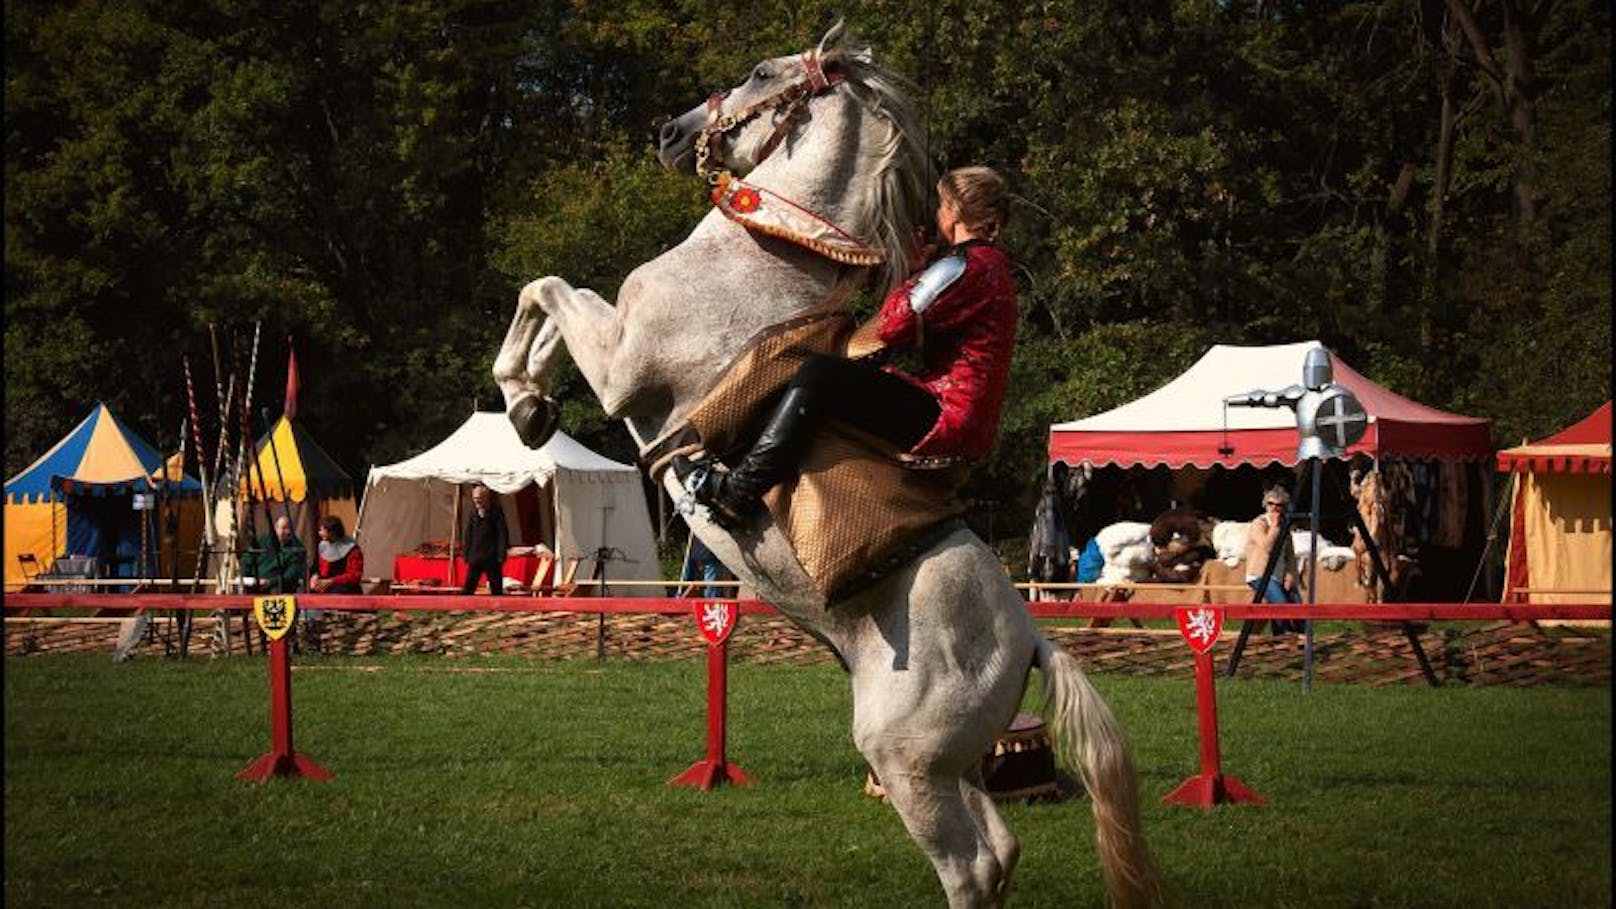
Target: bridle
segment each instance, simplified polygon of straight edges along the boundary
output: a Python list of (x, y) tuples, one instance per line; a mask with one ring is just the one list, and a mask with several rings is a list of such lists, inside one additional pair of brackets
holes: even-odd
[(753, 231), (782, 239), (846, 265), (875, 266), (887, 260), (885, 251), (835, 224), (833, 220), (771, 189), (737, 178), (727, 167), (709, 167), (714, 142), (768, 110), (776, 111), (776, 124), (753, 158), (759, 165), (778, 147), (801, 117), (811, 99), (829, 92), (846, 79), (840, 70), (827, 71), (818, 50), (809, 50), (799, 57), (804, 71), (801, 79), (764, 98), (728, 115), (719, 112), (728, 92), (714, 93), (707, 99), (708, 124), (695, 136), (695, 171), (710, 184), (713, 204), (725, 217)]
[(730, 172), (725, 168), (708, 169), (713, 141), (746, 124), (765, 110), (774, 109), (778, 112), (778, 120), (774, 130), (759, 150), (754, 163), (760, 163), (775, 150), (788, 133), (810, 99), (826, 92), (845, 79), (839, 69), (826, 72), (817, 50), (808, 50), (801, 57), (805, 72), (803, 79), (761, 100), (730, 114), (720, 114), (720, 106), (730, 91), (715, 92), (706, 100), (709, 122), (694, 139), (696, 172), (711, 184), (716, 184)]

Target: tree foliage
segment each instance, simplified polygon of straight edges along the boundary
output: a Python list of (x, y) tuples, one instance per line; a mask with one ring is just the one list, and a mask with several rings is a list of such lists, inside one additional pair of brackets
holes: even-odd
[[(566, 0), (420, 0), (370, 5), (337, 0), (208, 0), (178, 5), (139, 0), (15, 1), (6, 14), (6, 471), (14, 474), (100, 399), (167, 448), (184, 414), (181, 353), (210, 385), (208, 325), (218, 325), (228, 368), (263, 321), (258, 399), (275, 409), (288, 336), (306, 379), (302, 411), (323, 443), (351, 472), (419, 450), (495, 395), (487, 371), (522, 283), (550, 272), (609, 295), (631, 268), (678, 240), (705, 206), (699, 184), (658, 170), (650, 154), (655, 124), (741, 76), (755, 60), (808, 46), (840, 15), (916, 88), (937, 164), (991, 163), (1009, 175), (1019, 199), (1010, 243), (1019, 263), (1023, 324), (1012, 398), (996, 456), (972, 481), (971, 495), (1003, 504), (1004, 527), (1027, 523), (1049, 422), (1092, 414), (1156, 387), (1216, 342), (1324, 341), (1372, 377), (1429, 404), (1493, 418), (1501, 441), (1546, 434), (1610, 396), (1610, 6), (1590, 0), (1365, 0), (1329, 3), (1168, 0), (975, 4), (959, 0), (773, 4)], [(569, 429), (620, 459), (631, 452), (574, 375), (563, 376)]]

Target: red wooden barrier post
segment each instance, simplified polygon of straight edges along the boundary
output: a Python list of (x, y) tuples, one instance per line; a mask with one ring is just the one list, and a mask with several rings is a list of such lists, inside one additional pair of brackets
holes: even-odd
[(722, 784), (749, 785), (752, 781), (739, 767), (727, 761), (725, 749), (727, 705), (727, 642), (739, 615), (739, 604), (734, 602), (698, 602), (694, 608), (699, 631), (707, 643), (708, 691), (706, 756), (669, 781), (669, 785), (685, 787), (694, 786), (706, 791)]
[(1197, 697), (1200, 753), (1200, 773), (1187, 779), (1163, 799), (1163, 803), (1199, 807), (1208, 812), (1221, 803), (1267, 804), (1267, 799), (1251, 790), (1235, 777), (1224, 775), (1221, 770), (1214, 669), (1210, 652), (1221, 631), (1224, 613), (1219, 608), (1179, 608), (1175, 614), (1182, 635), (1195, 652), (1195, 677)]
[(296, 617), (295, 600), (292, 596), (254, 597), (254, 613), (261, 627), (270, 639), (269, 656), (272, 720), (272, 749), (249, 764), (247, 768), (235, 774), (238, 779), (260, 782), (279, 776), (298, 776), (324, 782), (333, 778), (331, 772), (293, 748), (291, 708), (291, 668), (285, 636), (293, 625)]

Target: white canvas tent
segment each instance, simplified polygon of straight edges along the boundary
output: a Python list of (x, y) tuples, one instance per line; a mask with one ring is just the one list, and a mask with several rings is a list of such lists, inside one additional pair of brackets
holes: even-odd
[[(481, 482), (500, 495), (514, 544), (544, 542), (556, 552), (558, 567), (582, 557), (576, 579), (591, 577), (600, 548), (616, 549), (623, 558), (606, 563), (606, 580), (660, 580), (656, 545), (638, 468), (602, 457), (559, 430), (541, 449), (526, 448), (504, 413), (477, 412), (438, 445), (410, 459), (370, 470), (355, 532), (365, 554), (368, 575), (391, 576), (394, 557), (426, 542), (458, 539), (457, 522), (464, 523), (471, 486)], [(650, 596), (662, 594), (652, 586), (611, 589), (611, 595)]]

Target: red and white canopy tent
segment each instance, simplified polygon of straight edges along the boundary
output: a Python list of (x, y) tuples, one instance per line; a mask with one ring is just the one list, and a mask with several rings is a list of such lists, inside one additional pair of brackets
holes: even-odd
[[(1257, 389), (1278, 390), (1301, 381), (1305, 353), (1321, 342), (1261, 346), (1215, 345), (1184, 373), (1153, 392), (1107, 412), (1050, 426), (1049, 461), (1102, 466), (1186, 467), (1296, 465), (1298, 437), (1294, 413), (1288, 408), (1224, 407), (1225, 398)], [(1332, 353), (1334, 381), (1352, 391), (1370, 416), (1368, 430), (1347, 454), (1363, 453), (1377, 459), (1386, 456), (1410, 459), (1485, 460), (1493, 455), (1490, 421), (1449, 413), (1413, 401), (1372, 382)]]
[[(1225, 407), (1225, 399), (1257, 390), (1278, 391), (1302, 382), (1305, 357), (1320, 341), (1264, 346), (1215, 345), (1183, 373), (1155, 391), (1119, 407), (1084, 419), (1051, 425), (1048, 461), (1120, 471), (1162, 471), (1172, 474), (1173, 499), (1231, 519), (1255, 507), (1265, 472), (1299, 465), (1296, 414), (1289, 408)], [(1383, 471), (1390, 460), (1403, 484), (1411, 483), (1413, 462), (1442, 462), (1443, 488), (1438, 489), (1427, 470), (1425, 486), (1408, 485), (1394, 498), (1385, 482), (1377, 484), (1387, 516), (1397, 501), (1401, 517), (1389, 523), (1400, 536), (1382, 542), (1382, 556), (1390, 562), (1408, 552), (1422, 564), (1422, 595), (1436, 598), (1461, 596), (1471, 548), (1480, 549), (1486, 521), (1470, 521), (1470, 511), (1491, 514), (1493, 441), (1490, 421), (1441, 411), (1397, 394), (1373, 382), (1332, 353), (1333, 381), (1351, 390), (1369, 415), (1363, 438), (1347, 449), (1347, 456), (1366, 455)], [(1135, 500), (1129, 517), (1105, 517), (1103, 493), (1089, 522), (1151, 519), (1138, 508), (1165, 507), (1149, 497)], [(1429, 505), (1419, 530), (1405, 518), (1414, 511), (1409, 499)], [(1350, 532), (1332, 527), (1327, 513), (1325, 531)]]
[(1596, 591), (1609, 599), (1612, 583), (1612, 502), (1611, 498), (1612, 404), (1608, 401), (1583, 420), (1547, 438), (1499, 452), (1496, 466), (1515, 475), (1504, 600), (1524, 599), (1533, 603), (1586, 602)]

